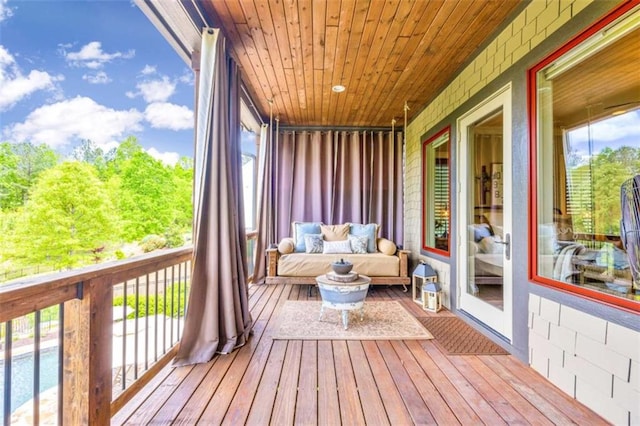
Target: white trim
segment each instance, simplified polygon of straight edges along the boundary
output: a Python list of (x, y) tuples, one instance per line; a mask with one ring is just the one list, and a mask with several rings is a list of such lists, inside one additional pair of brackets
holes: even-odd
[(513, 240), (510, 259), (503, 255), (503, 309), (501, 310), (466, 292), (469, 267), (473, 269), (473, 264), (469, 262), (468, 249), (468, 211), (475, 206), (469, 206), (468, 197), (469, 185), (473, 186), (475, 182), (475, 176), (469, 176), (469, 156), (467, 128), (492, 112), (502, 109), (503, 117), (503, 189), (505, 202), (503, 206), (503, 229), (504, 235), (511, 234), (512, 226), (512, 212), (511, 205), (512, 183), (512, 90), (510, 82), (457, 120), (457, 127), (459, 146), (457, 160), (459, 175), (457, 219), (458, 224), (457, 299), (457, 306), (505, 337), (511, 342), (513, 327), (513, 273), (512, 269), (513, 249)]

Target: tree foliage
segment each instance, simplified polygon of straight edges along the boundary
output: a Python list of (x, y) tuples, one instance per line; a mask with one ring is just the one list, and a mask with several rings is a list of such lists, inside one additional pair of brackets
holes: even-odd
[(0, 144), (0, 270), (10, 270), (32, 265), (47, 265), (57, 268), (81, 266), (105, 258), (123, 258), (122, 241), (140, 243), (146, 236), (157, 235), (167, 248), (184, 245), (184, 235), (189, 233), (192, 225), (192, 212), (193, 160), (184, 157), (174, 166), (165, 165), (148, 154), (134, 137), (129, 137), (116, 148), (106, 152), (90, 140), (85, 140), (72, 150), (68, 161), (59, 164), (59, 155), (45, 145), (37, 146), (27, 142), (18, 144), (6, 142)]
[(571, 172), (574, 177), (574, 184), (571, 195), (575, 206), (579, 206), (578, 211), (573, 217), (574, 227), (581, 232), (593, 232), (597, 234), (618, 235), (620, 231), (621, 205), (620, 190), (622, 183), (631, 177), (640, 172), (640, 148), (623, 146), (615, 150), (606, 148), (592, 158), (591, 164), (583, 164), (574, 168)]
[(70, 268), (86, 262), (87, 258), (92, 258), (111, 241), (115, 233), (113, 218), (114, 211), (104, 185), (98, 178), (95, 170), (91, 165), (76, 161), (67, 161), (44, 172), (30, 193), (30, 198), (25, 207), (21, 222), (15, 231), (15, 255), (32, 263), (48, 264), (60, 268)]
[(123, 162), (119, 176), (120, 180), (118, 192), (118, 209), (121, 213), (123, 228), (123, 238), (128, 241), (140, 240), (147, 234), (164, 234), (172, 223), (175, 215), (173, 210), (175, 187), (170, 171), (159, 161), (155, 159), (145, 152), (140, 151), (134, 153), (132, 157)]
[(14, 209), (25, 204), (28, 197), (29, 190), (41, 172), (54, 166), (58, 161), (58, 156), (52, 149), (45, 145), (34, 145), (30, 142), (16, 143), (2, 142), (0, 146), (0, 206), (1, 210)]

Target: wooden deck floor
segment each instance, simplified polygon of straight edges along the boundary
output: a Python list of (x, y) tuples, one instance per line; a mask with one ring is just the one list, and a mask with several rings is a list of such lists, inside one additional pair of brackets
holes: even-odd
[[(112, 418), (112, 424), (119, 424), (288, 425), (404, 425), (419, 424), (466, 425), (533, 424), (582, 425), (607, 424), (602, 418), (565, 394), (533, 370), (512, 356), (447, 356), (434, 341), (288, 341), (272, 339), (279, 307), (287, 299), (307, 299), (307, 286), (267, 285), (250, 287), (250, 303), (255, 324), (254, 334), (248, 344), (231, 354), (218, 357), (206, 364), (177, 368), (167, 367), (145, 388)], [(435, 315), (421, 310), (401, 288), (377, 286), (367, 298), (396, 299), (417, 316)], [(436, 315), (453, 315), (445, 310)], [(310, 299), (317, 299), (315, 290)]]

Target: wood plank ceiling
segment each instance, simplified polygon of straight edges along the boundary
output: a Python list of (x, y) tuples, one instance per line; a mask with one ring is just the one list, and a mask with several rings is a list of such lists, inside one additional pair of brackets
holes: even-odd
[[(438, 93), (478, 48), (522, 2), (518, 0), (300, 0), (208, 0), (202, 3), (209, 22), (218, 22), (230, 42), (233, 55), (241, 66), (244, 79), (258, 109), (268, 118), (270, 100), (281, 125), (306, 126), (390, 127), (393, 118), (402, 124), (405, 100), (409, 107), (409, 119)], [(344, 93), (333, 93), (333, 85), (346, 86)]]

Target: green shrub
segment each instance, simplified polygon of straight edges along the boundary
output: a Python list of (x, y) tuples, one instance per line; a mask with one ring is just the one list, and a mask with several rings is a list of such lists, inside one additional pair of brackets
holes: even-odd
[[(136, 305), (136, 298), (135, 294), (128, 294), (126, 304), (135, 311), (126, 316), (128, 320), (136, 317), (136, 310), (138, 313), (138, 318), (146, 316), (158, 315), (162, 314), (174, 317), (183, 316), (188, 288), (184, 283), (180, 283), (179, 290), (177, 283), (167, 287), (165, 294), (158, 294), (158, 296), (151, 294), (148, 297), (144, 294), (139, 294), (137, 308)], [(123, 296), (118, 296), (113, 298), (113, 306), (122, 306), (124, 300)], [(173, 306), (171, 303), (173, 297)]]
[(115, 251), (114, 254), (117, 260), (121, 260), (125, 258), (126, 258), (126, 256), (124, 252), (121, 250), (119, 249)]
[(167, 240), (162, 236), (152, 234), (146, 236), (142, 239), (141, 246), (144, 252), (147, 253), (153, 251), (157, 249), (164, 248), (167, 244)]
[(180, 247), (184, 245), (185, 241), (183, 236), (183, 232), (176, 226), (172, 226), (165, 232), (164, 236), (166, 239), (166, 247), (171, 248)]

